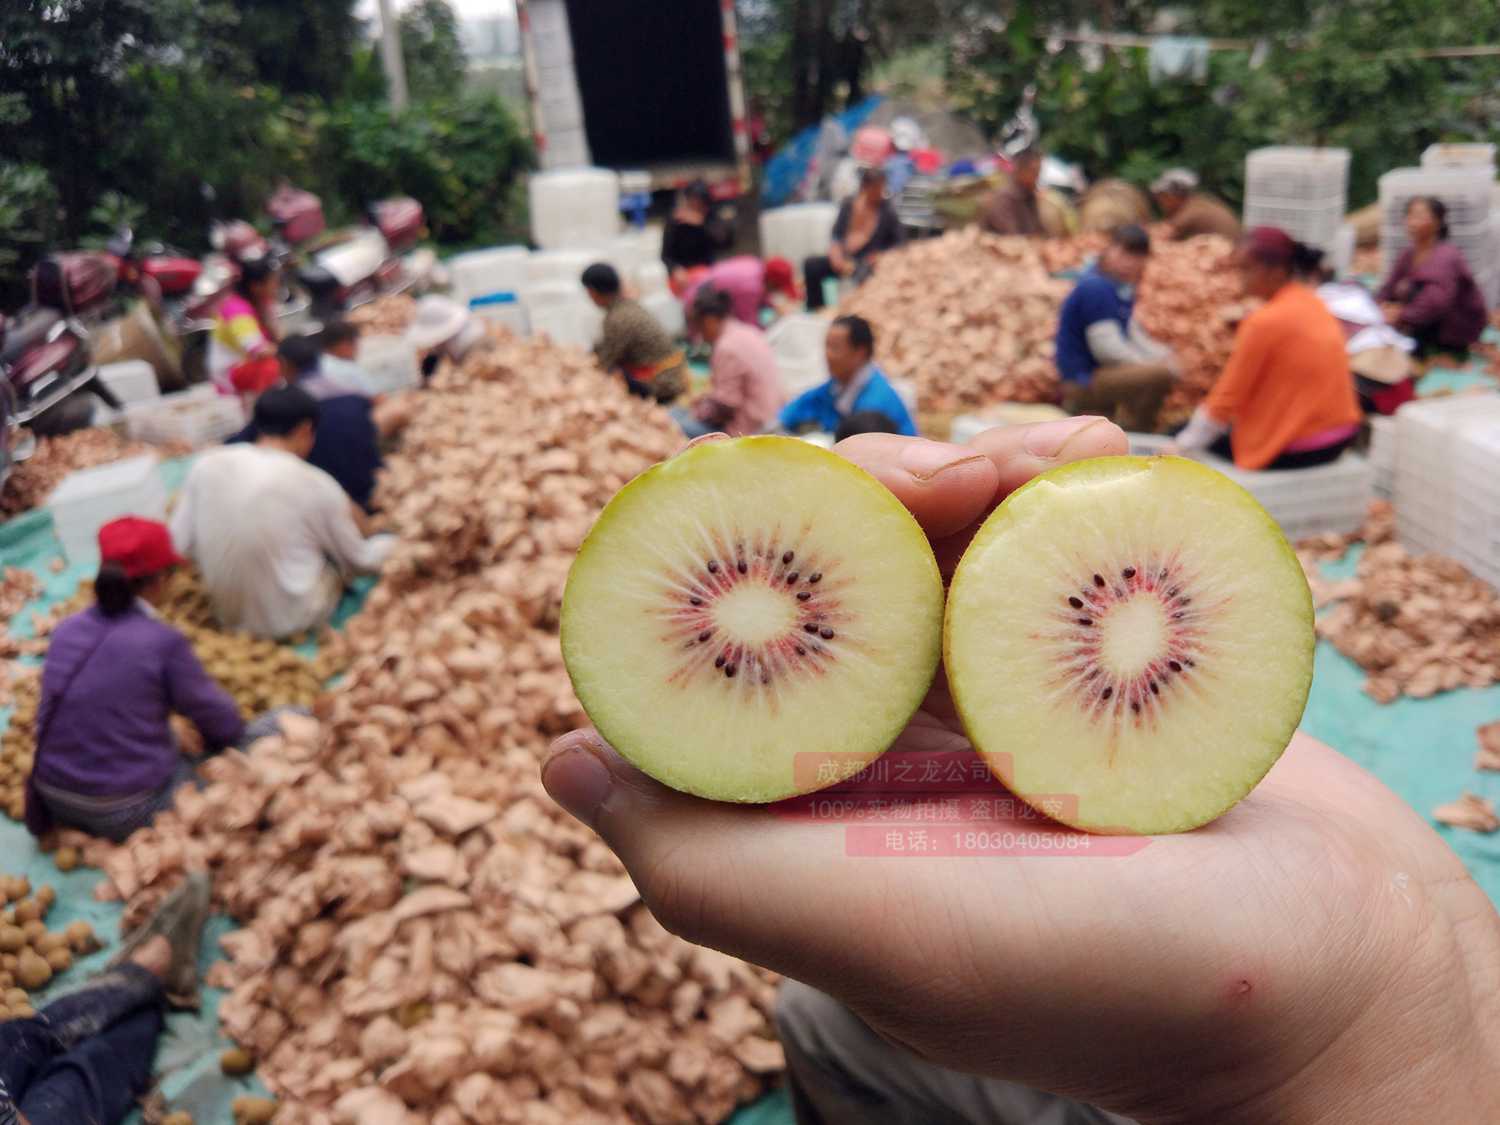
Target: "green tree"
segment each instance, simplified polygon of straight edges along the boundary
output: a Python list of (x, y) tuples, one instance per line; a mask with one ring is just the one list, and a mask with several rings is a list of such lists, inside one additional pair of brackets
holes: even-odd
[(463, 88), (466, 64), (456, 16), (448, 0), (419, 0), (401, 13), (399, 20), (402, 51), (410, 95), (416, 101), (456, 97)]
[(343, 92), (345, 80), (363, 33), (363, 21), (355, 15), (356, 0), (230, 0), (236, 16), (232, 31), (253, 65), (255, 78), (263, 85), (273, 86), (288, 95), (309, 95), (332, 99)]

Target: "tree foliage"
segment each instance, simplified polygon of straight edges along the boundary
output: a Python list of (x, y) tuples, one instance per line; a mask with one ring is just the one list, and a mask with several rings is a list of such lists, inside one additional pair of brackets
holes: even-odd
[(419, 0), (401, 13), (399, 20), (403, 56), (409, 91), (413, 99), (417, 101), (455, 97), (464, 85), (465, 58), (456, 15), (447, 0)]
[(425, 0), (406, 13), (414, 101), (407, 113), (392, 121), (377, 57), (354, 14), (357, 0), (8, 0), (0, 4), (0, 308), (9, 307), (24, 294), (24, 272), (44, 248), (80, 244), (120, 221), (134, 220), (140, 234), (201, 251), (213, 218), (261, 218), (264, 200), (282, 177), (321, 194), (331, 222), (352, 220), (366, 201), (399, 192), (422, 200), (436, 236), (459, 243), (498, 238), (517, 227), (515, 183), (531, 157), (523, 132), (500, 100), (462, 93), (463, 56), (452, 11), (442, 0)]

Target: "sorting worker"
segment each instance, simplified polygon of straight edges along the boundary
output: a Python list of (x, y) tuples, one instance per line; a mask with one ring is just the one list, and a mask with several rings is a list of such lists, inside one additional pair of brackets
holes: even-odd
[(424, 381), (430, 379), (444, 359), (461, 364), (485, 339), (484, 325), (468, 308), (451, 298), (434, 294), (419, 298), (405, 338), (421, 355), (420, 368)]
[[(286, 375), (286, 383), (307, 393), (320, 404), (315, 437), (307, 462), (333, 477), (354, 503), (367, 512), (372, 510), (377, 475), (384, 464), (373, 401), (360, 395), (347, 393), (321, 376), (318, 364), (322, 354), (318, 339), (310, 336), (293, 336), (283, 341), (279, 349)], [(259, 431), (254, 420), (228, 440), (229, 444), (258, 441)]]
[(172, 535), (180, 550), (195, 560), (221, 624), (267, 638), (285, 638), (326, 623), (336, 609), (349, 574), (377, 572), (396, 541), (390, 535), (367, 536), (368, 522), (332, 475), (306, 462), (315, 444), (320, 415), (319, 402), (298, 387), (279, 387), (266, 392), (255, 403), (253, 420), (256, 436), (254, 444), (233, 444), (202, 454), (189, 473), (171, 521)]
[(887, 378), (874, 362), (875, 338), (871, 325), (860, 316), (844, 316), (832, 322), (825, 341), (825, 356), (830, 375), (828, 382), (802, 393), (782, 410), (778, 423), (783, 430), (794, 434), (814, 428), (835, 435), (844, 422), (852, 416), (869, 412), (881, 413), (892, 420), (901, 435), (916, 436), (917, 429), (907, 407)]
[(606, 371), (621, 374), (631, 394), (666, 404), (679, 397), (688, 386), (687, 357), (654, 316), (635, 300), (624, 296), (618, 272), (608, 263), (596, 263), (585, 269), (581, 281), (591, 300), (605, 313), (601, 337), (594, 350), (597, 360)]
[(1479, 339), (1488, 321), (1485, 301), (1463, 252), (1448, 240), (1447, 207), (1440, 199), (1419, 196), (1408, 203), (1405, 218), (1410, 244), (1398, 259), (1376, 298), (1385, 306), (1387, 322), (1417, 342), (1416, 355), (1424, 358), (1438, 352), (1464, 357)]
[(778, 317), (797, 311), (799, 294), (792, 264), (786, 258), (776, 257), (764, 260), (752, 255), (741, 255), (718, 263), (704, 270), (695, 271), (681, 288), (681, 300), (690, 320), (697, 294), (707, 289), (721, 290), (730, 296), (734, 316), (745, 323), (759, 327), (762, 310), (769, 308)]
[(1040, 149), (1031, 147), (1024, 150), (1013, 159), (1011, 172), (1007, 182), (990, 194), (980, 206), (979, 224), (983, 231), (1000, 235), (1038, 237), (1046, 234), (1041, 216), (1038, 191), (1044, 156)]
[(207, 364), (210, 378), (217, 390), (223, 395), (254, 395), (280, 379), (280, 368), (276, 355), (278, 338), (274, 310), (280, 287), (280, 271), (271, 259), (262, 257), (242, 261), (234, 287), (218, 301), (213, 313), (213, 327), (209, 336)]
[[(382, 438), (394, 438), (410, 421), (415, 408), (415, 399), (409, 395), (387, 395), (379, 393), (369, 375), (356, 361), (361, 328), (348, 320), (337, 318), (324, 324), (316, 338), (320, 348), (315, 371), (300, 384), (322, 402), (344, 395), (358, 396), (371, 404), (370, 417)], [(315, 456), (311, 463), (321, 464)]]
[(1325, 464), (1336, 460), (1357, 436), (1361, 418), (1343, 330), (1318, 294), (1294, 278), (1310, 269), (1322, 253), (1297, 242), (1278, 228), (1261, 227), (1250, 230), (1236, 254), (1246, 294), (1266, 302), (1240, 324), (1227, 366), (1175, 442), (1179, 451), (1208, 450), (1232, 459), (1242, 469), (1291, 469)]
[(832, 232), (832, 239), (827, 255), (808, 257), (804, 263), (804, 280), (806, 288), (806, 308), (813, 312), (826, 306), (824, 282), (833, 279), (848, 279), (859, 285), (873, 272), (880, 255), (903, 244), (905, 240), (905, 229), (893, 204), (886, 196), (886, 174), (881, 168), (872, 167), (861, 170), (859, 191), (841, 203)]
[(1056, 361), (1063, 384), (1063, 407), (1071, 414), (1096, 414), (1112, 418), (1127, 431), (1151, 432), (1163, 401), (1175, 381), (1175, 361), (1169, 348), (1151, 338), (1134, 317), (1135, 292), (1144, 276), (1150, 253), (1150, 238), (1140, 226), (1128, 225), (1116, 229), (1096, 265), (1081, 277), (1061, 308), (1055, 344)]
[(1175, 168), (1163, 173), (1151, 186), (1151, 194), (1165, 219), (1173, 241), (1179, 241), (1206, 234), (1217, 235), (1236, 242), (1240, 239), (1242, 232), (1240, 220), (1226, 204), (1209, 194), (1199, 191), (1199, 177), (1187, 168)]
[(184, 634), (158, 618), (153, 608), (171, 571), (182, 562), (165, 524), (129, 516), (104, 525), (98, 535), (101, 564), (94, 586), (95, 604), (60, 623), (54, 631), (44, 664), (33, 769), (27, 792), (27, 826), (41, 836), (57, 824), (120, 842), (172, 805), (176, 789), (194, 776), (192, 762), (179, 750), (168, 721), (174, 712), (194, 722), (210, 751), (236, 744), (245, 734), (245, 724), (233, 699), (207, 674)]
[(732, 436), (761, 433), (774, 422), (784, 400), (780, 375), (774, 354), (764, 334), (732, 315), (732, 297), (722, 290), (706, 288), (699, 291), (692, 310), (692, 320), (699, 333), (712, 347), (709, 389), (688, 406), (673, 408), (672, 415), (689, 439), (720, 431)]
[(675, 210), (663, 233), (662, 260), (670, 275), (678, 271), (711, 266), (715, 258), (715, 239), (710, 222), (713, 210), (712, 192), (706, 182), (699, 180), (688, 185), (681, 193)]

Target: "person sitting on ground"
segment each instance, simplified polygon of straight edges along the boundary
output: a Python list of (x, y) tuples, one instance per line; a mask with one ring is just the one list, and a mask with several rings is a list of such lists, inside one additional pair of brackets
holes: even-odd
[(40, 837), (57, 824), (120, 842), (172, 805), (176, 788), (193, 777), (193, 764), (181, 753), (168, 723), (172, 713), (182, 714), (198, 728), (209, 751), (237, 744), (247, 729), (234, 700), (207, 674), (184, 634), (159, 619), (151, 606), (161, 595), (166, 577), (181, 562), (165, 524), (129, 516), (104, 525), (98, 533), (101, 564), (94, 586), (95, 605), (61, 622), (54, 631), (44, 664), (33, 767), (27, 794), (27, 826)]
[(311, 385), (304, 381), (303, 386), (321, 400), (344, 394), (357, 395), (370, 401), (373, 406), (371, 416), (383, 440), (394, 437), (409, 423), (415, 409), (416, 399), (409, 395), (387, 395), (377, 392), (368, 374), (357, 362), (360, 327), (344, 318), (335, 318), (324, 324), (317, 337), (321, 348), (316, 375)]
[(1014, 157), (1007, 182), (990, 194), (981, 204), (979, 222), (981, 229), (992, 234), (1014, 236), (1039, 237), (1046, 233), (1041, 215), (1038, 189), (1044, 156), (1040, 149), (1031, 146)]
[[(320, 345), (315, 336), (293, 336), (283, 341), (279, 351), (283, 361), (287, 384), (310, 394), (320, 405), (315, 440), (306, 461), (333, 477), (353, 502), (366, 512), (372, 511), (377, 475), (384, 465), (379, 428), (371, 399), (344, 392), (319, 376)], [(225, 444), (254, 443), (260, 435), (254, 419)]]
[(106, 968), (77, 989), (52, 1001), (36, 1015), (0, 1023), (0, 1125), (118, 1125), (134, 1112), (152, 1084), (154, 1062), (167, 1006), (196, 1008), (201, 937), (211, 908), (209, 876), (194, 872), (161, 905)]
[(1266, 302), (1240, 324), (1226, 367), (1175, 442), (1179, 451), (1207, 450), (1231, 459), (1242, 469), (1289, 469), (1322, 465), (1336, 460), (1357, 436), (1361, 417), (1344, 334), (1330, 310), (1313, 290), (1293, 279), (1320, 252), (1297, 242), (1278, 228), (1254, 227), (1242, 242), (1236, 258), (1247, 295)]
[(326, 623), (338, 606), (348, 574), (377, 572), (394, 545), (393, 536), (366, 536), (369, 522), (331, 475), (305, 462), (315, 443), (320, 414), (319, 402), (296, 387), (273, 388), (257, 399), (254, 410), (255, 443), (229, 445), (200, 455), (188, 475), (171, 522), (173, 540), (197, 565), (221, 624), (272, 639), (287, 638)]
[(1241, 238), (1242, 225), (1232, 210), (1218, 198), (1198, 190), (1199, 178), (1194, 172), (1184, 168), (1175, 168), (1164, 173), (1151, 185), (1151, 193), (1169, 228), (1171, 241), (1180, 241), (1204, 234), (1217, 235), (1236, 242)]
[(275, 324), (275, 307), (280, 288), (280, 272), (272, 259), (263, 257), (244, 261), (231, 291), (218, 301), (213, 314), (214, 325), (209, 337), (207, 364), (210, 378), (216, 389), (223, 395), (255, 395), (280, 380), (280, 368), (276, 355), (278, 336)]
[(871, 325), (859, 316), (843, 316), (832, 322), (825, 339), (825, 357), (830, 376), (828, 382), (807, 391), (783, 408), (779, 420), (780, 428), (793, 434), (812, 429), (834, 434), (846, 419), (864, 412), (879, 412), (894, 420), (901, 434), (913, 436), (918, 432), (906, 405), (874, 362), (875, 338)]
[(434, 294), (419, 299), (405, 337), (421, 356), (420, 369), (424, 382), (432, 377), (443, 359), (459, 365), (475, 351), (485, 339), (484, 324), (470, 310), (451, 298)]
[(826, 301), (824, 282), (833, 279), (848, 279), (860, 285), (872, 274), (880, 255), (905, 243), (905, 231), (895, 207), (885, 194), (886, 176), (881, 168), (866, 168), (861, 171), (859, 191), (844, 201), (839, 209), (832, 233), (832, 240), (827, 255), (806, 258), (804, 265), (804, 279), (806, 287), (806, 307), (810, 312), (824, 308)]
[(719, 431), (732, 436), (761, 433), (774, 422), (784, 400), (777, 360), (763, 333), (732, 316), (732, 299), (727, 292), (711, 288), (700, 289), (692, 310), (693, 325), (713, 349), (708, 390), (688, 406), (674, 408), (672, 414), (687, 437), (694, 438)]
[(594, 350), (600, 366), (612, 373), (620, 373), (632, 394), (666, 404), (679, 397), (688, 385), (687, 358), (655, 317), (636, 301), (623, 295), (620, 278), (614, 267), (605, 263), (594, 263), (582, 275), (582, 283), (593, 303), (605, 312), (601, 337)]
[[(620, 858), (657, 922), (681, 938), (754, 962), (784, 976), (776, 1012), (793, 1106), (801, 1123), (1072, 1125), (1125, 1120), (1223, 1125), (1500, 1122), (1500, 914), (1428, 820), (1354, 762), (1299, 732), (1256, 790), (1228, 813), (1197, 831), (1126, 841), (1086, 835), (1032, 815), (983, 769), (936, 795), (920, 769), (883, 771), (841, 793), (844, 817), (787, 816), (786, 806), (732, 806), (674, 791), (634, 768), (589, 727), (557, 739), (539, 772), (548, 794)], [(1129, 451), (1126, 435), (1105, 420), (1085, 417), (991, 430), (962, 445), (862, 434), (836, 449), (904, 502), (947, 568), (997, 505), (1047, 469)], [(886, 832), (850, 826), (927, 799), (938, 818), (961, 805), (954, 828), (978, 828), (987, 862), (922, 843), (927, 855), (899, 854)], [(971, 754), (941, 671), (923, 708), (891, 746), (891, 755)], [(1243, 637), (1236, 654), (1249, 661), (1278, 659)], [(1210, 536), (1213, 513), (1181, 513)], [(691, 734), (662, 752), (701, 751)], [(858, 533), (842, 538), (860, 564)], [(850, 846), (867, 831), (876, 847)], [(1059, 754), (1074, 750), (1058, 730)]]
[(1174, 357), (1167, 347), (1152, 339), (1134, 318), (1135, 292), (1145, 274), (1150, 253), (1150, 238), (1140, 226), (1128, 225), (1117, 228), (1095, 266), (1081, 277), (1061, 307), (1054, 351), (1062, 382), (1063, 406), (1070, 413), (1108, 415), (1128, 431), (1149, 432), (1154, 429), (1160, 406), (1175, 381)]
[(1437, 353), (1450, 354), (1463, 359), (1482, 334), (1487, 323), (1486, 303), (1462, 251), (1448, 240), (1447, 206), (1437, 198), (1419, 197), (1408, 202), (1405, 219), (1410, 245), (1399, 257), (1376, 299), (1386, 306), (1387, 322), (1416, 341), (1418, 357), (1425, 358)]
[(881, 411), (865, 410), (851, 415), (843, 419), (835, 432), (835, 441), (840, 442), (856, 435), (870, 433), (895, 434), (901, 433), (899, 423), (889, 415)]
[(695, 273), (681, 290), (681, 300), (690, 320), (697, 294), (707, 289), (720, 290), (730, 295), (734, 317), (750, 325), (759, 327), (762, 310), (769, 308), (778, 317), (797, 311), (799, 306), (799, 295), (792, 265), (787, 259), (776, 257), (763, 261), (751, 254), (731, 258)]
[(715, 259), (715, 237), (710, 222), (713, 210), (713, 200), (711, 190), (705, 182), (699, 180), (687, 186), (681, 193), (677, 206), (663, 233), (662, 260), (671, 275), (678, 271), (711, 266)]

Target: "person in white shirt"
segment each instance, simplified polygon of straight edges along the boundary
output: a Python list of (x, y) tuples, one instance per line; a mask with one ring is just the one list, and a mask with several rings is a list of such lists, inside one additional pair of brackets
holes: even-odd
[(265, 392), (255, 404), (256, 442), (225, 447), (202, 455), (189, 473), (171, 521), (172, 538), (178, 550), (195, 561), (222, 625), (264, 637), (285, 638), (325, 623), (336, 608), (349, 574), (378, 571), (396, 541), (392, 536), (367, 536), (367, 522), (334, 478), (305, 461), (315, 440), (319, 403), (301, 389), (284, 387)]
[(350, 393), (373, 399), (379, 398), (379, 393), (368, 373), (357, 361), (361, 327), (344, 318), (334, 318), (325, 323), (319, 336), (322, 352), (320, 373), (332, 383)]

